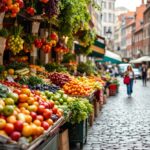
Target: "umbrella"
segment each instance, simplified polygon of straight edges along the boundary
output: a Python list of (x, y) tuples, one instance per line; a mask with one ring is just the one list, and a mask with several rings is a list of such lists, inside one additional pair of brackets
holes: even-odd
[(150, 56), (145, 56), (141, 57), (135, 60), (131, 60), (130, 63), (136, 64), (136, 63), (149, 62), (150, 62)]

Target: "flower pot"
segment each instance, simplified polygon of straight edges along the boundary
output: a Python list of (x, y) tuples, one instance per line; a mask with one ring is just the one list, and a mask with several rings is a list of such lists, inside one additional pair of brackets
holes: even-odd
[(0, 65), (3, 65), (3, 56), (6, 44), (6, 38), (2, 37), (0, 37)]
[(33, 34), (37, 34), (39, 30), (40, 24), (40, 22), (32, 22), (32, 32)]
[(4, 28), (3, 27), (3, 21), (5, 14), (5, 12), (1, 12), (3, 13), (0, 13), (0, 29)]

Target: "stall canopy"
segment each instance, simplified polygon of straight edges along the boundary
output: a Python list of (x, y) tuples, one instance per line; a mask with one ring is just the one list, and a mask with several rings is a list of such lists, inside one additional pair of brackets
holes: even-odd
[[(105, 54), (105, 39), (99, 36), (98, 35), (97, 41), (96, 39), (94, 43), (90, 48), (92, 51), (91, 55), (90, 53), (89, 56), (97, 58), (103, 58)], [(75, 51), (77, 54), (79, 50), (80, 51), (81, 48), (84, 47), (83, 44), (78, 44), (80, 43), (75, 42)]]
[(130, 63), (136, 64), (144, 62), (150, 62), (150, 56), (143, 56), (139, 58), (134, 60), (131, 60)]
[(118, 64), (122, 62), (122, 60), (121, 56), (115, 53), (108, 50), (107, 49), (104, 57), (102, 60), (96, 60), (99, 62), (110, 62), (114, 64)]

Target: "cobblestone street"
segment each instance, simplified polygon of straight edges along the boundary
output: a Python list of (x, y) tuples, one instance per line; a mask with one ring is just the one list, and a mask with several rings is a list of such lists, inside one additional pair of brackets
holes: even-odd
[(126, 94), (126, 89), (125, 85), (122, 84), (120, 87), (120, 91), (117, 96), (112, 97), (108, 98), (107, 104), (104, 106), (101, 113), (96, 120), (93, 126), (89, 129), (87, 143), (84, 147), (83, 150), (150, 150), (150, 82), (147, 87), (143, 87), (142, 84), (141, 80), (137, 80), (135, 84), (134, 85), (134, 92), (132, 96), (132, 98), (128, 98)]

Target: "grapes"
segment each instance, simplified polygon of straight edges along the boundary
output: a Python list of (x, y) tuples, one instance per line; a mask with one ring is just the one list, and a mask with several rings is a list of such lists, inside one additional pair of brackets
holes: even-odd
[(24, 41), (20, 36), (16, 36), (16, 38), (13, 34), (8, 40), (8, 47), (13, 53), (15, 55), (20, 52), (23, 48)]

